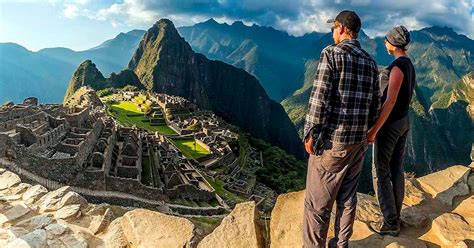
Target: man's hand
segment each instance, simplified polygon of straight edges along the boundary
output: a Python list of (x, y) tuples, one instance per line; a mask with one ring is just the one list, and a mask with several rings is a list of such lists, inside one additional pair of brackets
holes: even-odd
[(367, 137), (368, 144), (373, 144), (375, 141), (378, 130), (374, 129), (376, 128), (372, 128), (370, 129), (369, 129)]
[(308, 136), (305, 141), (305, 149), (308, 154), (312, 155), (314, 154), (313, 145), (313, 138), (311, 134), (309, 135)]

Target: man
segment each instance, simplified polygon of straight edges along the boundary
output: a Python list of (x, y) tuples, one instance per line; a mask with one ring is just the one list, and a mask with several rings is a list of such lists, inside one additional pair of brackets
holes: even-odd
[(367, 150), (367, 134), (368, 130), (377, 118), (380, 105), (380, 98), (377, 65), (371, 56), (361, 48), (360, 44), (356, 39), (361, 26), (361, 20), (354, 11), (341, 11), (336, 18), (328, 21), (334, 25), (331, 29), (333, 33), (334, 44), (327, 47), (322, 51), (309, 103), (309, 112), (307, 113), (304, 134), (305, 149), (310, 154), (306, 187), (304, 218), (304, 247), (325, 247), (332, 206), (336, 200), (335, 231), (335, 238), (329, 241), (329, 247), (348, 247), (348, 241), (352, 234), (352, 228), (355, 217), (357, 200), (356, 192), (364, 158)]

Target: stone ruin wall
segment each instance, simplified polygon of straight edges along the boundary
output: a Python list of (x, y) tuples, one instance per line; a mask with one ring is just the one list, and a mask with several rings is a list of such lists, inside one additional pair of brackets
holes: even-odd
[(181, 215), (193, 215), (208, 216), (223, 215), (227, 213), (227, 211), (224, 207), (220, 206), (212, 207), (193, 207), (189, 206), (177, 205), (170, 204), (169, 207), (172, 213), (178, 214)]
[(33, 114), (36, 110), (36, 108), (32, 106), (14, 106), (4, 111), (0, 111), (0, 122), (7, 121), (7, 120), (20, 119), (26, 116), (29, 116)]
[(112, 159), (113, 149), (116, 143), (116, 130), (114, 129), (112, 129), (112, 133), (111, 134), (107, 139), (107, 146), (104, 152), (104, 159), (103, 172), (105, 175), (109, 175), (110, 172)]
[(102, 122), (96, 122), (89, 134), (84, 141), (80, 143), (80, 146), (66, 146), (59, 143), (56, 147), (62, 152), (76, 155), (65, 158), (48, 158), (36, 155), (30, 150), (35, 148), (29, 148), (29, 149), (22, 145), (17, 146), (15, 150), (17, 151), (17, 159), (21, 161), (21, 165), (30, 171), (42, 177), (58, 181), (58, 182), (71, 184), (71, 182), (82, 184), (90, 183), (87, 179), (82, 177), (84, 169), (82, 166), (87, 158), (88, 155), (92, 150), (99, 134), (102, 129)]
[(199, 201), (208, 201), (214, 198), (215, 198), (215, 194), (216, 193), (205, 190), (199, 188), (191, 184), (182, 184), (174, 187), (170, 189), (166, 189), (165, 194), (169, 196), (172, 199), (180, 197), (182, 198)]
[(164, 194), (162, 189), (151, 187), (145, 186), (135, 179), (123, 178), (115, 177), (107, 175), (105, 177), (106, 190), (111, 191), (115, 191), (122, 192), (138, 196), (143, 198), (157, 200), (167, 200)]
[[(80, 127), (80, 128), (84, 127), (88, 118), (90, 113), (91, 107), (88, 107), (83, 109), (78, 112), (74, 112), (73, 110), (70, 110), (68, 112), (64, 112), (62, 113), (61, 117), (66, 119), (67, 122), (71, 124), (71, 126)], [(72, 112), (68, 113), (70, 111)]]
[[(15, 129), (17, 124), (28, 124), (36, 120), (41, 120), (45, 121), (47, 120), (47, 116), (43, 112), (39, 112), (29, 116), (17, 118), (15, 119), (9, 119), (6, 121), (2, 123), (0, 123), (0, 132), (9, 131), (7, 130)], [(16, 110), (12, 110), (10, 111), (14, 111)]]
[(34, 144), (34, 149), (43, 149), (53, 145), (61, 140), (66, 134), (67, 130), (66, 131), (66, 127), (64, 124), (60, 124), (60, 125), (53, 129), (39, 136), (37, 136), (35, 146)]

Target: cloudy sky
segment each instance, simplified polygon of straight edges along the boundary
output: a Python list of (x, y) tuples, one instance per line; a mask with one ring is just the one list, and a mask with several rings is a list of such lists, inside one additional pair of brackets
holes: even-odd
[(324, 21), (333, 17), (340, 11), (346, 9), (354, 10), (361, 16), (363, 28), (370, 36), (383, 35), (391, 26), (404, 25), (412, 30), (434, 25), (451, 27), (458, 32), (474, 38), (474, 19), (473, 0), (338, 0), (333, 1), (321, 0), (101, 0), (0, 0), (0, 42), (14, 42), (34, 51), (47, 47), (66, 47), (76, 50), (87, 49), (115, 36), (120, 32), (125, 32), (135, 29), (146, 29), (160, 18), (169, 18), (178, 26), (190, 25), (213, 18), (220, 22), (231, 23), (236, 20), (241, 20), (248, 24), (271, 26), (297, 36), (311, 31), (328, 32), (329, 26)]

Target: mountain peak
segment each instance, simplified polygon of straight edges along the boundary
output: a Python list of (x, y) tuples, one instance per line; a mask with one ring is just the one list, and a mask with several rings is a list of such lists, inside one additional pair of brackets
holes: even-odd
[(163, 34), (159, 37), (167, 36), (174, 37), (179, 37), (178, 31), (176, 29), (173, 23), (168, 19), (161, 19), (155, 23), (150, 29), (148, 29), (144, 36), (144, 38), (141, 42), (145, 41), (146, 42), (151, 40), (153, 41), (157, 39), (160, 34)]
[(95, 70), (99, 71), (96, 66), (92, 61), (93, 60), (88, 59), (86, 60), (85, 61), (81, 63), (77, 69), (88, 70)]
[(220, 24), (213, 18), (211, 18), (209, 19), (202, 23), (207, 24)]
[(143, 72), (155, 67), (158, 61), (172, 57), (190, 53), (192, 50), (188, 43), (180, 36), (173, 23), (167, 19), (161, 19), (154, 24), (144, 35), (138, 47), (132, 57), (129, 63), (128, 68), (136, 72), (140, 79), (146, 86), (149, 90), (153, 87), (151, 78), (142, 78), (139, 76), (145, 77), (152, 76), (150, 75), (144, 75)]
[(245, 27), (247, 26), (243, 23), (243, 22), (239, 20), (240, 21), (237, 21), (233, 22), (232, 26)]
[(445, 27), (439, 26), (434, 26), (430, 27), (427, 27), (420, 30), (421, 31), (428, 32), (435, 35), (440, 36), (448, 35), (453, 37), (460, 36), (452, 27), (444, 26)]
[(142, 36), (145, 31), (140, 29), (134, 29), (132, 30), (127, 32), (126, 34), (134, 36)]
[(74, 94), (75, 91), (83, 86), (92, 86), (103, 83), (105, 79), (101, 72), (97, 68), (95, 64), (90, 60), (86, 60), (80, 64), (74, 73), (69, 83), (65, 96), (64, 101), (66, 101), (70, 96)]
[(164, 18), (159, 20), (154, 24), (154, 26), (161, 27), (166, 27), (170, 26), (174, 28), (174, 25), (171, 20)]

